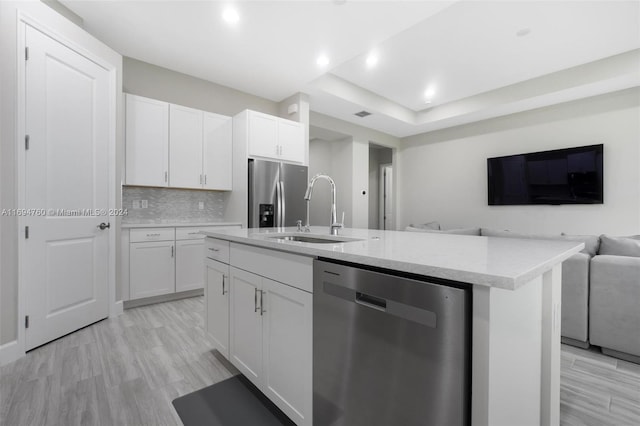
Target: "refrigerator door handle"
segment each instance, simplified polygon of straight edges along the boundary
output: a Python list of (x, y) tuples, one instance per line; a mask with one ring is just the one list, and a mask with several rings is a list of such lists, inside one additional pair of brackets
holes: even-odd
[(285, 182), (281, 181), (279, 182), (280, 186), (280, 197), (281, 208), (282, 208), (280, 217), (281, 219), (281, 227), (285, 227), (286, 221), (286, 216), (285, 218), (286, 213), (285, 198), (285, 192), (284, 183)]
[(278, 228), (282, 226), (282, 197), (280, 181), (276, 182), (276, 217), (275, 224)]

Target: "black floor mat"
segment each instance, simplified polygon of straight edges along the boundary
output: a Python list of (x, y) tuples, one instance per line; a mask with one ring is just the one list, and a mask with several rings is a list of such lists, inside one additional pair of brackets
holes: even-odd
[(289, 426), (295, 424), (270, 401), (247, 379), (240, 374), (231, 378), (175, 399), (172, 403), (185, 426)]

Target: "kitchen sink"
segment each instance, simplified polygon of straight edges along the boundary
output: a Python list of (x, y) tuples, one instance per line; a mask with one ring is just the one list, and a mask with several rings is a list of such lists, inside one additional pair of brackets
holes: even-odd
[(351, 238), (352, 237), (329, 236), (320, 235), (316, 234), (312, 235), (288, 234), (282, 234), (266, 237), (270, 239), (275, 239), (284, 241), (303, 242), (305, 243), (322, 244), (342, 243), (356, 241), (361, 241), (361, 239)]

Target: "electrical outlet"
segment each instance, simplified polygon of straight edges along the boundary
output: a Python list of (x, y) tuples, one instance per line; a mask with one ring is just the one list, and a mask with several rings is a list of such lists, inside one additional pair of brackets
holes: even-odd
[(141, 200), (141, 207), (144, 209), (148, 208), (148, 200)]
[(139, 209), (141, 208), (141, 204), (140, 200), (133, 200), (132, 204), (132, 208), (135, 209)]
[(204, 202), (200, 201), (199, 203), (198, 201), (198, 208), (201, 210), (205, 209), (204, 208)]

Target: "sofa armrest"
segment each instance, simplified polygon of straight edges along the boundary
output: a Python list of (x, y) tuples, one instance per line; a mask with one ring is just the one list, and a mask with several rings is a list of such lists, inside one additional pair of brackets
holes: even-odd
[(593, 258), (591, 262), (590, 285), (591, 289), (590, 306), (590, 340), (592, 344), (637, 356), (640, 356), (640, 301), (640, 258), (634, 257), (603, 255), (598, 255)]

